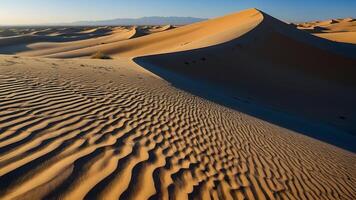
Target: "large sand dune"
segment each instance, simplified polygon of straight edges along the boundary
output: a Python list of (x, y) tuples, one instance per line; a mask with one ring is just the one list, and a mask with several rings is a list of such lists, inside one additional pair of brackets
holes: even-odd
[[(18, 35), (7, 32), (7, 37), (0, 39), (0, 53), (13, 53), (17, 56), (0, 56), (0, 199), (356, 199), (356, 157), (353, 152), (326, 143), (304, 135), (296, 129), (280, 125), (257, 115), (253, 116), (234, 107), (228, 108), (226, 102), (213, 99), (223, 92), (227, 100), (236, 102), (244, 106), (258, 105), (274, 116), (292, 116), (303, 119), (299, 127), (307, 127), (311, 124), (318, 124), (317, 129), (310, 129), (309, 133), (335, 134), (338, 141), (348, 138), (348, 144), (354, 144), (356, 126), (355, 105), (355, 45), (341, 44), (318, 38), (275, 19), (255, 8), (223, 17), (176, 28), (171, 26), (151, 27), (122, 27), (21, 30)], [(66, 33), (81, 36), (62, 41), (35, 40), (40, 34), (47, 38), (64, 39), (59, 34)], [(202, 98), (205, 91), (191, 91), (195, 82), (207, 86), (212, 101)], [(111, 55), (112, 60), (86, 59), (98, 51)]]

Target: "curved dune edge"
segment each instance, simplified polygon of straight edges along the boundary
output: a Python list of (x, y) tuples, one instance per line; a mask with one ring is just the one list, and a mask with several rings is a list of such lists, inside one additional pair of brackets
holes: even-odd
[[(56, 53), (48, 52), (42, 52), (40, 56), (54, 58), (65, 58), (88, 57), (99, 51), (110, 55), (114, 57), (128, 57), (130, 58), (147, 55), (184, 51), (212, 46), (224, 43), (230, 41), (243, 35), (256, 27), (263, 19), (263, 15), (255, 9), (251, 9), (245, 11), (214, 19), (160, 32), (142, 37), (135, 38), (103, 45)], [(28, 51), (18, 54), (24, 56), (38, 56), (37, 52)]]
[(356, 197), (355, 154), (340, 149), (236, 111), (226, 108), (176, 89), (158, 77), (125, 59), (119, 59), (111, 61), (91, 60), (60, 60), (29, 58), (17, 58), (0, 56), (0, 63), (0, 190), (1, 199), (50, 199), (54, 198), (69, 199), (97, 198), (102, 199), (189, 199), (199, 198), (206, 199), (240, 199), (244, 197), (251, 199), (324, 199), (352, 199)]

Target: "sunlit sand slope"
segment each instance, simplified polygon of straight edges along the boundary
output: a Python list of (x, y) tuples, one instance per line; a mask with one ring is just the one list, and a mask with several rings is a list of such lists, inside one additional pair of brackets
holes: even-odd
[(316, 36), (330, 40), (338, 42), (342, 42), (347, 43), (356, 44), (356, 32), (339, 32), (335, 33), (325, 33), (315, 34)]
[(121, 26), (117, 27), (100, 27), (96, 28), (84, 27), (79, 27), (57, 28), (53, 27), (47, 28), (14, 28), (10, 29), (0, 28), (0, 53), (5, 54), (15, 54), (27, 52), (31, 52), (31, 56), (37, 56), (69, 51), (88, 48), (89, 47), (100, 47), (102, 45), (143, 36), (168, 30), (175, 28), (167, 24), (167, 26), (148, 26), (142, 27), (132, 26), (125, 27)]
[(344, 19), (336, 19), (324, 21), (312, 22), (308, 22), (296, 25), (299, 29), (304, 30), (310, 32), (319, 37), (338, 42), (340, 42), (356, 44), (356, 19), (348, 18)]
[(0, 199), (187, 199), (352, 199), (356, 198), (355, 154), (351, 153), (255, 118), (226, 108), (176, 89), (163, 80), (138, 66), (131, 61), (122, 59), (110, 61), (92, 60), (58, 60), (1, 56), (0, 64)]
[[(227, 42), (241, 36), (247, 32), (253, 29), (261, 22), (263, 18), (261, 13), (254, 9), (252, 9), (218, 18), (173, 29), (165, 26), (163, 30), (168, 29), (168, 30), (146, 36), (123, 41), (120, 41), (108, 44), (69, 51), (54, 53), (50, 51), (43, 51), (39, 52), (30, 50), (20, 53), (20, 55), (31, 56), (40, 56), (56, 58), (88, 57), (98, 51), (104, 52), (116, 57), (132, 57), (155, 54), (188, 50), (206, 47)], [(137, 29), (142, 33), (144, 30)]]
[(321, 33), (322, 32), (326, 33), (339, 32), (355, 32), (356, 30), (356, 19), (350, 18), (347, 18), (343, 19), (333, 19), (324, 21), (304, 22), (306, 23), (297, 24), (297, 28), (311, 32), (317, 32)]

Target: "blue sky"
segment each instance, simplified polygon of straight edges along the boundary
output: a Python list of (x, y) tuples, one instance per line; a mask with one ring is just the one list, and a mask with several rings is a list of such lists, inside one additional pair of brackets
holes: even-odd
[(133, 18), (147, 16), (187, 16), (209, 18), (223, 15), (245, 9), (255, 7), (273, 16), (288, 22), (335, 18), (352, 17), (356, 18), (356, 0), (277, 0), (0, 0), (0, 25), (13, 24), (34, 24), (45, 23), (70, 22), (84, 20), (97, 20), (119, 18)]

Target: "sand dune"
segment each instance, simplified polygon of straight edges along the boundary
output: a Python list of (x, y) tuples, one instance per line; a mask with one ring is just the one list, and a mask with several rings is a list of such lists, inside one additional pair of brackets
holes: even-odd
[[(191, 76), (195, 79), (201, 79), (223, 88), (231, 96), (243, 96), (248, 99), (265, 103), (279, 109), (305, 117), (330, 123), (350, 132), (356, 133), (356, 117), (355, 113), (356, 108), (354, 104), (356, 100), (354, 75), (356, 74), (356, 46), (332, 43), (296, 29), (256, 10), (249, 10), (251, 16), (257, 16), (259, 24), (253, 24), (250, 31), (228, 42), (206, 48), (197, 48), (187, 51), (168, 53), (157, 55), (139, 57), (134, 60), (143, 66), (155, 65), (185, 75)], [(225, 41), (210, 37), (211, 41)], [(239, 35), (239, 30), (234, 34)], [(237, 17), (232, 15), (230, 19)]]
[[(29, 29), (14, 31), (13, 35), (6, 37), (0, 37), (0, 53), (7, 54), (12, 54), (24, 52), (23, 54), (26, 55), (30, 52), (31, 56), (39, 56), (43, 55), (69, 51), (107, 44), (143, 36), (168, 30), (174, 28), (169, 25), (166, 26), (154, 26), (156, 27), (148, 26), (145, 31), (140, 27), (107, 27), (87, 28), (83, 27), (61, 28), (41, 28), (35, 31), (33, 29), (27, 30)], [(47, 49), (47, 52), (42, 50)]]
[[(322, 32), (355, 32), (356, 30), (356, 19), (348, 18), (344, 18), (346, 19), (333, 19), (324, 21), (308, 22), (297, 24), (297, 28), (309, 31)], [(317, 30), (319, 27), (319, 31)]]
[(325, 33), (315, 34), (316, 36), (330, 40), (334, 41), (339, 42), (347, 43), (356, 44), (356, 31), (354, 32), (345, 32), (329, 33)]
[(338, 42), (356, 44), (356, 19), (348, 18), (344, 18), (346, 19), (335, 19), (323, 21), (312, 22), (308, 22), (296, 25), (297, 27), (298, 28), (305, 31), (310, 32), (319, 37)]
[(175, 28), (176, 27), (169, 25), (165, 25), (167, 26), (151, 26), (139, 27), (137, 28), (142, 28), (140, 29), (148, 34), (155, 33), (156, 33), (168, 30)]
[[(262, 15), (258, 12), (254, 12), (254, 10), (250, 10), (235, 14), (224, 17), (206, 21), (169, 30), (149, 35), (144, 37), (140, 37), (128, 40), (110, 43), (99, 46), (95, 46), (91, 47), (57, 53), (43, 51), (39, 54), (31, 49), (19, 53), (19, 55), (28, 56), (38, 56), (56, 58), (91, 57), (90, 56), (98, 51), (104, 52), (112, 56), (125, 57), (132, 57), (169, 52), (174, 52), (206, 47), (226, 42), (240, 36), (254, 28), (262, 19)], [(239, 20), (237, 24), (235, 20)]]
[(44, 53), (48, 54), (52, 54), (69, 51), (87, 48), (90, 47), (98, 47), (98, 46), (119, 41), (125, 40), (136, 37), (139, 37), (140, 35), (135, 28), (131, 29), (121, 29), (114, 31), (114, 33), (107, 36), (103, 36), (101, 37), (84, 40), (67, 42), (62, 42), (52, 43), (54, 42), (37, 43), (31, 44), (27, 46), (31, 51), (31, 55), (35, 56), (37, 55), (41, 55)]
[(35, 31), (31, 29), (31, 32), (23, 32), (21, 31), (17, 32), (15, 31), (14, 35), (7, 37), (0, 37), (0, 52), (7, 54), (12, 54), (24, 51), (32, 50), (30, 46), (33, 44), (44, 42), (50, 42), (55, 43), (62, 42), (60, 43), (66, 42), (84, 40), (109, 35), (109, 29), (103, 30), (98, 29), (95, 31), (87, 33), (81, 32), (83, 30), (79, 28), (48, 28), (44, 29), (40, 29)]
[[(256, 9), (249, 10), (181, 27), (161, 26), (44, 29), (40, 30), (25, 29), (12, 36), (0, 39), (0, 53), (13, 53), (17, 56), (0, 56), (0, 199), (356, 199), (356, 157), (354, 153), (306, 136), (296, 130), (283, 127), (268, 121), (219, 104), (197, 96), (202, 93), (184, 91), (177, 81), (161, 71), (206, 85), (213, 95), (223, 92), (227, 99), (245, 106), (259, 105), (275, 116), (280, 114), (297, 116), (309, 122), (318, 124), (318, 131), (327, 136), (330, 132), (355, 138), (356, 129), (355, 88), (356, 46), (349, 44), (341, 44), (322, 39), (288, 25)], [(110, 60), (85, 59), (98, 51), (115, 58)], [(76, 35), (72, 40), (51, 41), (47, 38), (64, 39), (64, 35)], [(307, 129), (307, 124), (299, 124)]]

